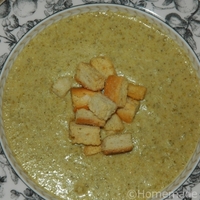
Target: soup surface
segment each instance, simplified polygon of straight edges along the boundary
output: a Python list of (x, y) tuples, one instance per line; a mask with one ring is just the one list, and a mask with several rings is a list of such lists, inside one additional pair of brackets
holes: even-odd
[[(5, 86), (3, 101), (3, 118), (5, 131), (10, 147), (18, 162), (27, 174), (39, 185), (60, 199), (130, 199), (130, 191), (136, 192), (136, 199), (144, 199), (147, 192), (160, 191), (175, 179), (183, 169), (194, 151), (200, 134), (200, 87), (194, 71), (188, 58), (181, 48), (170, 38), (147, 21), (136, 17), (131, 17), (123, 13), (101, 12), (83, 14), (64, 19), (44, 30), (27, 45), (20, 54), (12, 67)], [(147, 93), (132, 124), (126, 124), (124, 132), (132, 132), (134, 147), (132, 152), (118, 155), (106, 156), (100, 153), (92, 156), (85, 156), (82, 152), (82, 145), (72, 145), (69, 139), (68, 124), (74, 117), (70, 93), (64, 98), (60, 98), (51, 92), (50, 88), (59, 77), (68, 76), (74, 76), (77, 64), (81, 62), (88, 62), (93, 56), (105, 55), (111, 58), (119, 75), (125, 75), (129, 81), (146, 86)], [(78, 86), (74, 81), (73, 85)]]

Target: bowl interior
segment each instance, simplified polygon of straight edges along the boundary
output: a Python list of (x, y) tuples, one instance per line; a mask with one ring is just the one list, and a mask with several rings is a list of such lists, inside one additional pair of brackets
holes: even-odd
[[(97, 4), (93, 5), (88, 5), (80, 6), (65, 10), (58, 13), (44, 20), (36, 26), (23, 37), (13, 50), (6, 62), (2, 71), (0, 82), (0, 104), (2, 107), (2, 99), (5, 82), (13, 63), (18, 55), (27, 43), (40, 32), (48, 26), (64, 18), (79, 14), (88, 12), (105, 11), (109, 10), (115, 12), (119, 11), (128, 13), (132, 16), (139, 16), (148, 19), (151, 23), (155, 24), (172, 38), (177, 41), (177, 42), (186, 52), (190, 59), (193, 64), (193, 66), (196, 71), (198, 77), (200, 77), (200, 73), (199, 62), (196, 56), (189, 46), (174, 30), (169, 27), (164, 23), (155, 17), (148, 14), (144, 12), (128, 7), (118, 5), (100, 4), (100, 5)], [(22, 179), (25, 182), (35, 191), (44, 198), (49, 199), (55, 199), (51, 196), (46, 192), (39, 187), (33, 182), (29, 178), (26, 174), (17, 163), (8, 145), (3, 127), (2, 116), (2, 112), (0, 112), (0, 130), (2, 145), (6, 155), (15, 170)], [(180, 186), (193, 170), (197, 163), (199, 159), (200, 153), (200, 143), (196, 149), (193, 155), (189, 161), (185, 168), (182, 172), (176, 179), (176, 180), (167, 187), (165, 189), (162, 194), (164, 195), (155, 198), (161, 199), (167, 196), (165, 194), (171, 194), (174, 190)]]

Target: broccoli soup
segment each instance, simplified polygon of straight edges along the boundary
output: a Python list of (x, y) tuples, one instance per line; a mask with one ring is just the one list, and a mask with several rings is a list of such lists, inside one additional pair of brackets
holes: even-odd
[[(3, 98), (3, 117), (4, 127), (9, 145), (17, 161), (21, 167), (35, 183), (50, 193), (58, 199), (128, 199), (129, 191), (144, 192), (160, 191), (175, 179), (184, 168), (195, 149), (199, 136), (200, 128), (199, 124), (200, 112), (200, 87), (195, 72), (187, 56), (179, 46), (163, 32), (143, 18), (130, 17), (123, 13), (100, 12), (82, 14), (64, 19), (47, 28), (29, 42), (17, 58), (10, 72), (5, 86)], [(147, 91), (145, 98), (140, 101), (140, 108), (132, 123), (124, 123), (124, 128), (121, 134), (132, 134), (133, 150), (126, 153), (106, 156), (102, 152), (89, 156), (84, 155), (82, 144), (72, 144), (69, 134), (69, 124), (74, 118), (74, 112), (70, 90), (65, 97), (60, 97), (53, 93), (51, 89), (52, 85), (59, 77), (72, 77), (72, 87), (79, 86), (74, 79), (77, 66), (80, 62), (89, 63), (90, 59), (97, 56), (108, 56), (112, 61), (118, 76), (124, 76), (129, 82), (146, 87)], [(142, 199), (146, 196), (136, 195), (136, 199)]]

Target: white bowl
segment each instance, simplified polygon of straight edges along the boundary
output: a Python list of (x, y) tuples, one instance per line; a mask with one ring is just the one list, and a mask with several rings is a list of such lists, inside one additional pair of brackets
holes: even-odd
[[(5, 64), (1, 74), (0, 83), (0, 104), (2, 107), (2, 98), (5, 82), (11, 68), (14, 62), (18, 55), (27, 43), (40, 32), (48, 26), (64, 18), (79, 14), (88, 12), (103, 11), (109, 10), (115, 12), (119, 11), (128, 13), (131, 15), (136, 15), (148, 19), (151, 23), (155, 24), (172, 38), (185, 50), (191, 61), (196, 71), (198, 77), (200, 77), (200, 73), (199, 62), (196, 56), (193, 51), (187, 43), (171, 28), (163, 22), (155, 17), (147, 13), (140, 11), (136, 9), (124, 6), (111, 4), (92, 4), (90, 5), (86, 5), (75, 7), (59, 12), (44, 20), (28, 32), (15, 47), (9, 56)], [(34, 183), (21, 168), (17, 163), (14, 156), (13, 156), (8, 144), (3, 127), (2, 116), (2, 112), (0, 112), (0, 131), (2, 146), (8, 159), (14, 169), (23, 181), (31, 188), (37, 193), (41, 196), (46, 199), (56, 199)], [(194, 169), (199, 159), (200, 155), (200, 143), (196, 149), (193, 155), (189, 161), (185, 168), (179, 176), (168, 186), (160, 193), (164, 195), (154, 197), (160, 199), (166, 197), (166, 194), (170, 194), (174, 191), (184, 182)]]

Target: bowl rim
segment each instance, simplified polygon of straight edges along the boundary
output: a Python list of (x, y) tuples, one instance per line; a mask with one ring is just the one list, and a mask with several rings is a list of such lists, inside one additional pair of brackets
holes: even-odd
[[(111, 11), (119, 11), (131, 13), (131, 14), (135, 12), (141, 16), (148, 18), (151, 23), (156, 22), (162, 26), (166, 28), (170, 33), (178, 38), (178, 43), (182, 43), (192, 57), (196, 65), (195, 69), (199, 74), (197, 75), (200, 79), (200, 66), (199, 59), (194, 51), (186, 41), (182, 38), (180, 34), (167, 24), (155, 14), (150, 13), (145, 10), (141, 10), (137, 8), (134, 8), (129, 6), (116, 4), (106, 3), (96, 3), (94, 4), (87, 4), (74, 6), (58, 12), (51, 15), (42, 20), (37, 24), (23, 36), (11, 51), (8, 56), (3, 66), (0, 76), (0, 134), (1, 144), (4, 152), (9, 162), (14, 170), (23, 182), (32, 189), (35, 193), (39, 194), (42, 198), (46, 199), (57, 199), (43, 189), (41, 186), (37, 186), (34, 181), (30, 180), (29, 176), (21, 170), (16, 161), (10, 150), (6, 141), (5, 134), (3, 129), (2, 112), (2, 102), (3, 90), (5, 83), (7, 77), (12, 64), (18, 55), (31, 39), (41, 32), (47, 27), (52, 24), (64, 18), (83, 13), (87, 12), (102, 11), (106, 11), (111, 9)], [(150, 199), (165, 199), (173, 193), (177, 188), (181, 186), (194, 170), (200, 159), (200, 145), (198, 145), (194, 153), (191, 157), (183, 170), (177, 178), (159, 193), (160, 195)]]

